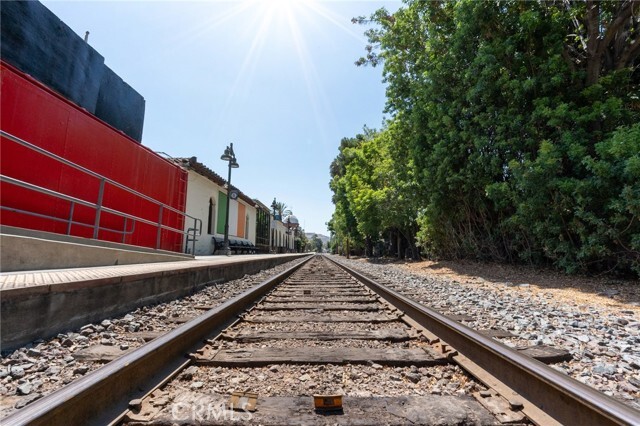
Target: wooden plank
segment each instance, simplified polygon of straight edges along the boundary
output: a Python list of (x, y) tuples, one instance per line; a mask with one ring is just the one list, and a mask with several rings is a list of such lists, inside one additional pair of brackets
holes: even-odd
[(287, 282), (282, 284), (279, 288), (294, 287), (305, 287), (309, 288), (320, 287), (350, 288), (361, 288), (365, 285), (352, 281), (350, 282), (341, 282), (343, 283), (335, 282), (311, 283), (293, 283)]
[(375, 323), (397, 321), (400, 317), (379, 313), (380, 314), (364, 313), (356, 315), (344, 313), (332, 312), (327, 312), (320, 314), (313, 314), (289, 316), (275, 315), (263, 315), (259, 314), (246, 317), (244, 320), (248, 322), (261, 323), (286, 322), (296, 322), (300, 323), (309, 322), (366, 322)]
[(481, 405), (482, 405), (495, 415), (501, 423), (508, 424), (525, 424), (526, 418), (525, 414), (520, 410), (515, 411), (511, 409), (511, 404), (503, 397), (489, 391), (484, 391), (490, 395), (481, 395), (479, 392), (474, 395)]
[(489, 337), (500, 338), (516, 337), (516, 336), (508, 331), (499, 329), (486, 329), (484, 330), (477, 330), (481, 333)]
[(301, 285), (299, 284), (306, 285), (318, 285), (337, 284), (335, 285), (342, 284), (359, 284), (359, 282), (355, 280), (351, 279), (343, 280), (337, 280), (333, 279), (331, 280), (288, 280), (283, 283), (285, 285)]
[(304, 310), (315, 309), (327, 311), (349, 310), (356, 311), (376, 311), (383, 309), (380, 304), (371, 304), (325, 303), (298, 303), (296, 300), (289, 303), (272, 303), (266, 302), (257, 306), (256, 310), (268, 311), (279, 310)]
[(458, 322), (468, 322), (475, 321), (475, 318), (468, 315), (460, 314), (445, 314), (448, 318)]
[(118, 346), (109, 346), (100, 344), (85, 348), (75, 352), (73, 355), (74, 359), (82, 361), (88, 361), (102, 363), (107, 363), (128, 353), (131, 349), (123, 350)]
[(322, 285), (327, 283), (346, 284), (344, 283), (352, 284), (358, 282), (354, 279), (348, 277), (346, 278), (333, 278), (329, 281), (323, 278), (319, 279), (320, 280), (308, 279), (301, 280), (293, 279), (289, 278), (286, 282), (286, 284), (318, 284)]
[(314, 291), (341, 290), (363, 290), (364, 288), (363, 286), (355, 285), (347, 285), (349, 286), (342, 285), (340, 286), (334, 285), (312, 286), (298, 285), (286, 285), (278, 287), (278, 291), (289, 291), (310, 290)]
[(429, 348), (414, 348), (410, 349), (400, 348), (358, 348), (336, 347), (329, 348), (323, 347), (268, 348), (225, 349), (219, 350), (207, 345), (201, 353), (193, 354), (192, 358), (199, 364), (214, 366), (237, 367), (255, 367), (276, 364), (364, 364), (372, 362), (382, 365), (397, 366), (406, 366), (410, 365), (421, 366), (444, 364), (450, 362), (444, 357)]
[(514, 348), (522, 353), (546, 364), (556, 363), (565, 361), (569, 361), (574, 358), (571, 353), (564, 349), (543, 345), (536, 346), (532, 346), (524, 348)]
[(302, 294), (305, 292), (310, 292), (314, 294), (333, 294), (350, 295), (354, 295), (354, 293), (358, 295), (366, 295), (370, 293), (363, 288), (359, 287), (355, 289), (335, 288), (328, 288), (315, 287), (311, 288), (299, 288), (286, 290), (280, 288), (273, 292), (272, 295)]
[[(471, 424), (479, 426), (496, 425), (496, 419), (472, 397), (464, 396), (444, 396), (440, 395), (381, 397), (343, 397), (343, 410), (335, 413), (319, 413), (314, 411), (313, 396), (291, 396), (273, 397), (258, 395), (255, 412), (233, 411), (228, 408), (228, 395), (220, 395), (210, 392), (201, 392), (185, 389), (172, 394), (155, 391), (151, 396), (144, 399), (139, 411), (130, 411), (126, 414), (128, 422), (147, 425), (190, 424), (216, 424), (221, 425), (258, 424), (288, 426), (299, 425), (317, 425), (334, 424), (355, 426), (376, 425), (402, 426), (407, 425), (450, 425)], [(209, 408), (203, 410), (198, 407)]]
[(354, 340), (381, 340), (395, 342), (399, 342), (411, 340), (411, 336), (403, 329), (379, 329), (381, 330), (361, 331), (327, 332), (323, 331), (295, 332), (260, 331), (250, 330), (243, 330), (236, 334), (229, 334), (227, 337), (241, 343), (269, 340), (288, 339), (311, 340), (320, 340), (324, 341), (349, 339)]
[(131, 335), (133, 337), (138, 337), (136, 338), (141, 339), (145, 342), (148, 342), (166, 333), (167, 332), (159, 331), (143, 331), (141, 332), (137, 332)]
[(344, 292), (365, 291), (365, 288), (361, 286), (346, 287), (342, 287), (325, 285), (316, 285), (312, 286), (286, 286), (278, 287), (278, 291), (284, 292), (299, 291), (337, 291)]
[(350, 297), (346, 296), (342, 297), (328, 297), (312, 296), (307, 296), (275, 297), (270, 296), (267, 300), (268, 302), (279, 303), (289, 303), (293, 301), (303, 303), (325, 303), (330, 301), (332, 302), (355, 303), (373, 303), (378, 301), (375, 297)]
[(215, 306), (213, 305), (196, 305), (192, 308), (199, 310), (209, 310), (213, 308)]

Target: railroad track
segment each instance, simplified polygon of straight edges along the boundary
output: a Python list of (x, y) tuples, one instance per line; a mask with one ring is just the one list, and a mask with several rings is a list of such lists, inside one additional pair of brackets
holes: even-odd
[[(640, 424), (639, 412), (559, 373), (523, 353), (508, 348), (488, 336), (468, 328), (322, 256), (315, 256), (207, 312), (203, 315), (4, 419), (2, 424), (106, 424), (111, 422), (129, 424), (216, 423), (252, 422), (256, 424), (448, 424)], [(433, 390), (446, 379), (457, 385), (445, 392)], [(343, 393), (342, 411), (338, 410), (340, 397)]]

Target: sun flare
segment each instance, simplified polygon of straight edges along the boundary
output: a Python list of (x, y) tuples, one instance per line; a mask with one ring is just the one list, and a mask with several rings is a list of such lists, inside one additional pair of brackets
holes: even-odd
[[(302, 75), (308, 98), (308, 106), (314, 113), (318, 128), (321, 134), (335, 120), (331, 105), (327, 96), (327, 92), (320, 82), (322, 81), (315, 66), (313, 53), (309, 43), (317, 43), (322, 32), (327, 30), (326, 22), (330, 23), (329, 27), (337, 28), (362, 42), (364, 47), (366, 40), (353, 29), (349, 19), (342, 17), (323, 5), (320, 0), (243, 0), (237, 4), (245, 16), (244, 25), (238, 28), (238, 37), (246, 40), (248, 46), (233, 83), (230, 87), (229, 95), (218, 119), (218, 123), (224, 123), (227, 108), (238, 99), (250, 97), (252, 82), (259, 65), (263, 60), (265, 51), (279, 50), (283, 52), (289, 51), (295, 56), (299, 71)], [(326, 118), (330, 122), (323, 122)]]
[(268, 1), (264, 1), (264, 3), (269, 5), (269, 7), (273, 7), (279, 9), (287, 9), (293, 7), (296, 3), (300, 3), (303, 1), (301, 0), (266, 0)]

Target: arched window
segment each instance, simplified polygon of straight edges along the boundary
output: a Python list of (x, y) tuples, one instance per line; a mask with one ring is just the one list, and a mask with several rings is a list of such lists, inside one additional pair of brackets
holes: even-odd
[(210, 234), (214, 234), (215, 226), (215, 210), (216, 204), (212, 196), (209, 201), (208, 221), (207, 224), (207, 233)]

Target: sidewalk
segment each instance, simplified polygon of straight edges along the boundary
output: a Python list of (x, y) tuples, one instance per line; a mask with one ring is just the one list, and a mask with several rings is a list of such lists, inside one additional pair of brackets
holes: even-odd
[(0, 346), (4, 351), (19, 347), (35, 340), (43, 338), (99, 320), (131, 311), (140, 307), (168, 301), (194, 293), (214, 282), (225, 282), (274, 267), (305, 255), (301, 254), (212, 256), (200, 257), (193, 260), (132, 265), (89, 267), (66, 269), (0, 273), (0, 322), (2, 326), (0, 337)]
[(175, 271), (214, 265), (219, 265), (285, 256), (284, 254), (267, 254), (260, 255), (252, 254), (246, 255), (219, 256), (198, 256), (193, 260), (130, 265), (121, 265), (64, 269), (29, 271), (7, 272), (0, 273), (0, 291), (37, 286), (42, 286), (66, 283), (110, 279), (121, 277), (133, 277), (170, 271)]

